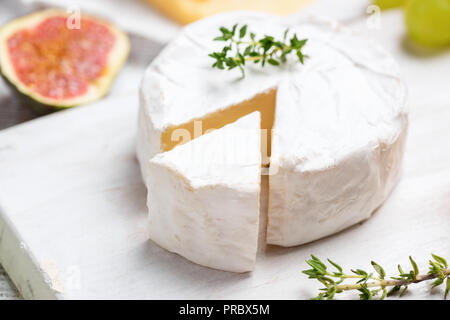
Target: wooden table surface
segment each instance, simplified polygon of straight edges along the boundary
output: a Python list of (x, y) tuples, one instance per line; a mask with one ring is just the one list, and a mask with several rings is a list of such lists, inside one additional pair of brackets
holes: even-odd
[[(450, 65), (448, 54), (444, 54), (444, 58), (441, 54), (427, 56), (423, 54), (423, 59), (419, 57), (404, 52), (403, 44), (400, 44), (399, 37), (390, 39), (385, 39), (387, 34), (382, 31), (373, 31), (375, 38), (385, 45), (389, 51), (393, 52), (399, 61), (410, 88), (410, 97), (412, 101), (413, 109), (413, 119), (423, 119), (426, 115), (425, 110), (429, 108), (440, 111), (439, 116), (448, 118), (448, 112), (444, 112), (447, 108), (431, 108), (431, 106), (446, 106), (450, 107), (450, 95), (448, 89)], [(7, 88), (0, 78), (0, 130), (7, 128), (19, 123), (38, 117), (34, 112), (11, 95)], [(16, 290), (0, 265), (0, 299), (17, 299), (18, 295)], [(396, 13), (388, 13), (383, 19), (384, 26), (394, 26), (394, 30), (399, 29), (403, 24)], [(412, 159), (407, 167), (416, 170), (418, 166), (411, 165), (419, 162), (428, 163), (427, 161), (433, 161), (432, 154), (423, 154), (418, 158)], [(422, 136), (425, 137), (426, 131), (425, 129), (430, 128), (429, 123), (425, 124), (422, 131), (415, 129), (413, 138), (420, 140)], [(443, 144), (441, 149), (436, 150), (436, 155), (441, 158), (444, 153), (448, 155), (448, 151), (442, 149), (449, 148)], [(359, 28), (365, 23), (362, 19), (358, 27), (358, 22), (354, 23), (354, 27)], [(426, 80), (416, 76), (426, 74), (430, 77)], [(434, 71), (439, 67), (440, 73)], [(429, 165), (431, 173), (433, 168)], [(351, 0), (356, 3), (358, 0)], [(366, 0), (359, 0), (362, 3)]]
[[(16, 124), (30, 120), (39, 116), (33, 112), (30, 108), (22, 104), (9, 93), (8, 89), (0, 77), (0, 130), (10, 127)], [(0, 264), (0, 299), (18, 299), (19, 297), (17, 291), (11, 282), (11, 281)]]
[[(43, 116), (35, 112), (20, 99), (16, 96), (6, 84), (4, 79), (0, 77), (0, 131), (18, 124)], [(153, 41), (141, 35), (145, 32), (138, 28), (126, 27), (127, 31), (131, 30), (135, 32), (130, 34), (131, 46), (132, 48), (129, 60), (144, 69), (161, 48), (161, 42)], [(6, 2), (0, 3), (0, 25), (18, 15), (22, 15), (31, 11), (48, 7), (45, 2), (36, 1), (36, 5), (24, 7), (18, 0), (1, 0)], [(0, 300), (5, 299), (21, 299), (17, 290), (0, 263)], [(136, 5), (136, 3), (132, 3), (135, 7), (130, 12), (137, 16), (136, 11), (141, 11)], [(145, 26), (140, 16), (139, 23), (135, 21), (136, 25)], [(120, 11), (121, 9), (119, 3), (111, 6)], [(100, 0), (96, 3), (100, 6), (105, 6), (101, 2), (106, 0)], [(169, 32), (168, 28), (166, 33), (169, 38), (174, 31)], [(122, 88), (123, 92), (129, 90), (125, 84)], [(113, 11), (109, 14), (117, 14), (117, 12)], [(125, 77), (129, 76), (129, 73), (125, 72)], [(153, 13), (149, 9), (149, 16)], [(144, 11), (144, 17), (147, 16)]]
[[(139, 0), (129, 0), (125, 4), (119, 0), (99, 0), (95, 1), (80, 0), (76, 1), (82, 8), (112, 20), (116, 20), (120, 26), (130, 32), (153, 39), (159, 42), (165, 42), (178, 32), (179, 26), (155, 12)], [(0, 77), (0, 130), (8, 128), (17, 124), (31, 120), (39, 116), (11, 95), (2, 79)], [(357, 15), (364, 15), (365, 8), (370, 4), (371, 0), (317, 0), (309, 9), (313, 13), (326, 11), (326, 15), (342, 21), (350, 20)], [(70, 0), (29, 0), (25, 1), (13, 0), (2, 0), (0, 7), (0, 25), (13, 18), (24, 14), (30, 11), (50, 6), (69, 7), (74, 3)], [(0, 299), (13, 299), (18, 298), (17, 292), (0, 264)]]

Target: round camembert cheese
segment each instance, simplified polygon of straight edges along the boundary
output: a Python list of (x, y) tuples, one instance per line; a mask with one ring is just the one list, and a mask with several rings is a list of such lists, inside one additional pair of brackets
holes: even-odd
[[(249, 237), (239, 232), (226, 234), (228, 238), (219, 243), (214, 240), (220, 230), (235, 227), (237, 221), (247, 220), (249, 230), (255, 221), (244, 218), (258, 215), (237, 208), (258, 209), (245, 205), (246, 197), (239, 184), (235, 186), (235, 199), (220, 190), (200, 195), (202, 187), (192, 183), (188, 189), (179, 187), (191, 179), (190, 173), (196, 171), (194, 163), (186, 162), (184, 170), (170, 175), (163, 173), (171, 166), (167, 155), (202, 138), (219, 132), (249, 114), (258, 111), (261, 117), (261, 149), (262, 173), (269, 174), (269, 198), (266, 243), (283, 246), (299, 245), (333, 234), (368, 218), (386, 199), (398, 180), (408, 125), (405, 88), (399, 78), (398, 67), (392, 58), (378, 45), (328, 20), (302, 16), (278, 17), (260, 13), (237, 12), (217, 15), (189, 25), (161, 53), (146, 70), (141, 88), (137, 153), (144, 180), (149, 190), (148, 201), (151, 238), (163, 247), (198, 263), (219, 269), (235, 271), (252, 271), (248, 258), (251, 251), (248, 246)], [(222, 25), (230, 29), (234, 24), (245, 25), (259, 37), (270, 35), (281, 40), (286, 29), (300, 39), (309, 39), (303, 51), (306, 57), (304, 64), (300, 64), (294, 53), (280, 66), (246, 64), (246, 77), (242, 79), (239, 70), (223, 71), (211, 67), (213, 60), (208, 54), (222, 49), (225, 42), (213, 41)], [(223, 211), (220, 221), (214, 220), (214, 226), (203, 221), (217, 217), (216, 206), (228, 208), (229, 214)], [(181, 239), (192, 239), (188, 244), (180, 245), (166, 234), (167, 230)], [(209, 185), (220, 184), (221, 175), (206, 174)], [(215, 205), (207, 209), (196, 201), (186, 199), (200, 197), (203, 202), (211, 201)], [(180, 228), (181, 221), (189, 221), (186, 228)], [(178, 162), (187, 159), (180, 152)], [(239, 174), (235, 167), (229, 174)], [(225, 260), (221, 252), (228, 252)]]

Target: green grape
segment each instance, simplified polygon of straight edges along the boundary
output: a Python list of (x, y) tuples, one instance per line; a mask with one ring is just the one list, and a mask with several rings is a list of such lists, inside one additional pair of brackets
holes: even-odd
[(389, 9), (397, 7), (403, 6), (405, 2), (405, 0), (374, 0), (374, 4), (380, 7), (381, 10)]
[(410, 37), (419, 43), (428, 46), (444, 46), (450, 44), (450, 0), (407, 0), (405, 16), (407, 28)]

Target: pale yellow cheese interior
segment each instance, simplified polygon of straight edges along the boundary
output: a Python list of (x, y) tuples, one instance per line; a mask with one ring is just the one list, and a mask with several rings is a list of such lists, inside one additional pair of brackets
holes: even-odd
[(162, 133), (161, 142), (163, 151), (168, 151), (172, 149), (176, 146), (187, 142), (213, 130), (221, 128), (228, 124), (234, 122), (242, 117), (255, 111), (259, 111), (261, 115), (261, 141), (262, 163), (265, 167), (269, 164), (271, 151), (271, 130), (273, 126), (276, 101), (276, 88), (260, 94), (250, 99), (229, 107), (223, 110), (207, 115), (203, 118), (195, 119), (179, 126), (171, 126)]
[(248, 10), (261, 11), (270, 13), (283, 15), (292, 13), (296, 11), (312, 0), (145, 0), (167, 16), (181, 24), (185, 24), (190, 23), (210, 15), (226, 11), (241, 10)]

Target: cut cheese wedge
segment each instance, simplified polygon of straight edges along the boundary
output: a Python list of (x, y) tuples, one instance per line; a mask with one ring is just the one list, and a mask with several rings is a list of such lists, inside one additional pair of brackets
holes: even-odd
[(276, 14), (288, 14), (296, 11), (311, 1), (312, 0), (145, 0), (163, 13), (174, 20), (182, 24), (190, 23), (205, 17), (225, 11), (244, 10), (254, 10), (263, 11)]
[(157, 155), (151, 159), (148, 165), (150, 179), (148, 184), (149, 232), (150, 238), (165, 249), (179, 254), (196, 263), (213, 268), (237, 272), (252, 271), (255, 264), (258, 236), (259, 202), (261, 157), (260, 148), (260, 114), (255, 112), (226, 126), (171, 150)]
[[(386, 199), (398, 180), (400, 171), (408, 125), (406, 91), (400, 79), (397, 64), (386, 51), (375, 43), (344, 28), (337, 23), (323, 19), (298, 15), (283, 18), (260, 13), (236, 12), (217, 15), (197, 22), (183, 29), (180, 35), (170, 43), (148, 68), (143, 79), (140, 96), (141, 102), (137, 151), (144, 179), (148, 185), (159, 182), (152, 181), (145, 165), (149, 159), (162, 152), (177, 149), (185, 143), (206, 133), (212, 128), (224, 126), (254, 111), (261, 112), (261, 128), (268, 130), (261, 142), (269, 141), (266, 149), (262, 144), (262, 158), (265, 165), (270, 161), (270, 168), (262, 172), (270, 174), (267, 235), (267, 243), (284, 246), (300, 245), (338, 232), (368, 218)], [(293, 54), (285, 64), (278, 67), (267, 65), (263, 68), (250, 64), (246, 64), (246, 75), (243, 80), (238, 70), (224, 71), (211, 68), (213, 61), (207, 54), (222, 49), (223, 43), (213, 40), (221, 26), (230, 27), (235, 24), (244, 25), (259, 38), (267, 34), (281, 40), (286, 29), (300, 39), (309, 39), (303, 51), (307, 57), (303, 66)]]

